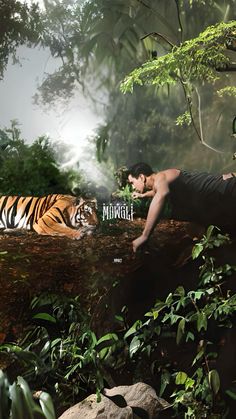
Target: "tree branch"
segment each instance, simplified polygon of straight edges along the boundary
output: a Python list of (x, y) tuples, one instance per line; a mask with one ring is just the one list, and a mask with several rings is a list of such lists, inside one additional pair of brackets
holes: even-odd
[(148, 37), (151, 36), (159, 37), (165, 41), (172, 47), (173, 47), (176, 45), (171, 41), (164, 35), (160, 33), (156, 32), (152, 32), (150, 33), (149, 33), (142, 37), (141, 40), (143, 40)]
[(163, 23), (176, 38), (178, 41), (178, 36), (173, 28), (173, 26), (171, 26), (166, 18), (162, 15), (154, 8), (153, 8), (146, 4), (144, 0), (135, 0), (143, 6), (148, 9), (153, 13), (158, 16), (159, 20)]
[(183, 80), (180, 76), (179, 79), (182, 86), (189, 111), (192, 124), (193, 127), (201, 144), (202, 144), (213, 151), (220, 153), (224, 153), (223, 151), (215, 148), (211, 146), (204, 141), (203, 134), (202, 124), (201, 117), (201, 108), (200, 97), (198, 92), (196, 88), (195, 89), (198, 99), (198, 115), (199, 119), (200, 133), (196, 125), (193, 114), (192, 108), (192, 104), (191, 99), (188, 93), (187, 93), (185, 85)]
[(179, 25), (181, 35), (180, 37), (180, 41), (182, 44), (183, 38), (183, 28), (180, 16), (180, 11), (179, 2), (180, 1), (176, 0), (175, 1), (177, 12), (177, 14)]

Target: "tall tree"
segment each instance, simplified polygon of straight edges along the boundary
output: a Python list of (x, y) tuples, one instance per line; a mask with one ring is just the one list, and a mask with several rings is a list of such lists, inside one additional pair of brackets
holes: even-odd
[(24, 44), (28, 45), (38, 45), (40, 38), (40, 34), (43, 28), (40, 18), (39, 9), (37, 3), (29, 7), (28, 5), (17, 0), (0, 0), (0, 79), (3, 78), (4, 70), (5, 70), (10, 56), (12, 56), (14, 62), (17, 61), (16, 51), (19, 46)]
[[(188, 50), (189, 45), (195, 45), (195, 50), (199, 63), (199, 68), (203, 69), (204, 50), (200, 39), (198, 44), (192, 38), (208, 26), (223, 20), (228, 21), (233, 14), (233, 1), (214, 0), (206, 1), (175, 0), (168, 2), (161, 0), (116, 0), (112, 3), (107, 0), (98, 0), (81, 2), (69, 1), (64, 2), (47, 0), (46, 18), (49, 30), (44, 38), (44, 45), (50, 46), (53, 56), (61, 57), (62, 65), (57, 72), (46, 77), (40, 91), (41, 101), (52, 102), (57, 98), (55, 93), (64, 98), (72, 94), (78, 83), (93, 97), (95, 87), (103, 91), (108, 103), (103, 110), (105, 117), (105, 124), (101, 126), (96, 136), (99, 158), (113, 159), (116, 165), (122, 161), (128, 164), (132, 158), (155, 156), (149, 151), (155, 149), (156, 157), (160, 156), (160, 149), (167, 151), (169, 143), (169, 156), (172, 155), (173, 143), (176, 150), (175, 155), (187, 155), (190, 149), (190, 131), (176, 127), (174, 122), (179, 113), (184, 115), (176, 120), (179, 125), (190, 115), (185, 113), (185, 105), (184, 92), (191, 107), (191, 119), (198, 136), (202, 141), (202, 120), (198, 117), (202, 97), (199, 86), (194, 86), (196, 94), (194, 98), (190, 83), (192, 76), (186, 77), (186, 72), (194, 74), (194, 60), (190, 63), (192, 57)], [(146, 60), (150, 61), (142, 68), (143, 74), (146, 70), (151, 80), (163, 80), (163, 84), (168, 84), (168, 89), (162, 87), (145, 89), (145, 93), (136, 91), (132, 98), (123, 98), (118, 91), (120, 82), (125, 74)], [(174, 57), (180, 52), (179, 61), (180, 71), (175, 77), (179, 79), (184, 88), (182, 94), (179, 88), (170, 87), (174, 69)], [(205, 66), (208, 81), (213, 73), (212, 64), (216, 50), (214, 43), (206, 55)], [(206, 107), (213, 100), (214, 94), (207, 87), (203, 93)], [(135, 70), (124, 83), (125, 89), (133, 75), (133, 83), (142, 81)], [(223, 54), (220, 55), (220, 64), (228, 65), (227, 57), (222, 61)], [(218, 32), (219, 46), (223, 45), (223, 37)], [(213, 29), (209, 28), (205, 35), (210, 37)], [(202, 156), (209, 160), (209, 156), (202, 150)], [(215, 118), (210, 117), (213, 127), (216, 123)], [(186, 63), (185, 57), (189, 57), (189, 67)], [(214, 157), (210, 159), (221, 160), (221, 167), (223, 159)], [(169, 66), (164, 65), (169, 57)], [(159, 63), (163, 63), (162, 67), (158, 67)], [(185, 55), (180, 53), (186, 50)], [(165, 163), (163, 158), (161, 164)]]

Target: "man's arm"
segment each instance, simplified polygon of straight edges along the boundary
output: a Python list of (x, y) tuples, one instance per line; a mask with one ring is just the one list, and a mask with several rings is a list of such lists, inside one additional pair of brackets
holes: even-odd
[(155, 191), (151, 190), (144, 193), (142, 193), (136, 192), (136, 191), (132, 193), (132, 198), (136, 199), (137, 198), (143, 198), (150, 197), (154, 197), (155, 193)]
[(154, 183), (154, 189), (153, 187), (154, 196), (150, 205), (145, 226), (142, 235), (132, 242), (134, 252), (143, 244), (147, 241), (149, 237), (155, 226), (164, 204), (165, 199), (169, 192), (169, 186), (165, 174), (162, 173), (158, 175)]

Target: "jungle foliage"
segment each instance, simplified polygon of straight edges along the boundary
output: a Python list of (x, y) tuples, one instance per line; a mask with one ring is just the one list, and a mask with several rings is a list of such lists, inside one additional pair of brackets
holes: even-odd
[[(104, 118), (93, 139), (97, 146), (97, 159), (116, 168), (124, 164), (129, 165), (139, 160), (146, 160), (156, 169), (172, 166), (211, 171), (233, 170), (235, 164), (231, 161), (235, 146), (231, 136), (234, 116), (235, 34), (234, 1), (213, 0), (209, 1), (173, 0), (169, 2), (162, 0), (118, 0), (111, 2), (107, 0), (83, 1), (65, 0), (48, 0), (44, 2), (45, 10), (38, 10), (37, 6), (28, 7), (16, 1), (6, 2), (2, 0), (0, 4), (7, 9), (7, 23), (3, 25), (1, 66), (3, 72), (10, 54), (16, 55), (17, 46), (24, 43), (49, 48), (52, 56), (60, 63), (56, 71), (46, 74), (43, 82), (35, 96), (35, 101), (41, 105), (54, 106), (69, 99), (79, 90), (86, 94), (91, 104)], [(124, 79), (122, 90), (130, 90), (135, 82), (151, 85), (135, 88), (133, 94), (124, 96), (118, 88)], [(189, 126), (182, 127), (186, 122)]]
[(26, 381), (22, 377), (18, 377), (16, 381), (11, 385), (6, 375), (0, 370), (0, 418), (23, 419), (29, 418), (34, 419), (55, 419), (55, 414), (53, 404), (50, 396), (45, 392), (39, 392), (39, 394), (34, 396), (35, 400), (34, 399)]
[[(230, 402), (236, 399), (236, 390), (234, 381), (227, 388), (221, 384), (223, 371), (218, 369), (218, 359), (221, 348), (221, 343), (229, 333), (235, 333), (236, 294), (230, 290), (229, 281), (236, 268), (228, 264), (218, 265), (212, 254), (212, 249), (227, 246), (231, 240), (211, 225), (204, 236), (194, 247), (192, 257), (200, 261), (198, 286), (193, 290), (186, 292), (182, 285), (168, 295), (164, 301), (157, 300), (154, 306), (145, 315), (143, 319), (139, 319), (132, 324), (127, 322), (127, 307), (123, 307), (122, 311), (116, 315), (117, 329), (98, 338), (89, 326), (90, 319), (81, 310), (79, 298), (74, 299), (47, 294), (43, 294), (34, 298), (31, 304), (32, 316), (32, 325), (23, 339), (15, 344), (4, 343), (0, 347), (1, 352), (8, 352), (20, 368), (21, 374), (29, 383), (32, 389), (46, 388), (52, 396), (57, 405), (70, 405), (81, 399), (88, 393), (96, 391), (98, 397), (104, 386), (114, 386), (116, 374), (130, 373), (134, 381), (145, 380), (156, 388), (157, 393), (171, 403), (171, 415), (180, 418), (228, 418)], [(189, 354), (188, 361), (184, 362), (178, 359), (177, 353), (181, 353), (181, 359)]]
[[(203, 136), (203, 131), (201, 118), (200, 101), (199, 97), (199, 129), (194, 120), (192, 104), (194, 90), (198, 93), (197, 89), (194, 85), (194, 81), (214, 83), (220, 79), (219, 72), (228, 72), (236, 70), (236, 64), (227, 53), (229, 51), (236, 51), (236, 24), (234, 20), (228, 23), (222, 22), (208, 28), (196, 38), (186, 41), (179, 46), (172, 45), (172, 51), (160, 57), (155, 60), (149, 61), (139, 68), (130, 73), (125, 79), (121, 85), (121, 89), (124, 93), (128, 92), (132, 92), (135, 84), (139, 85), (143, 84), (161, 86), (174, 84), (178, 82), (182, 85), (188, 107), (188, 110), (181, 116), (177, 117), (177, 125), (181, 125), (185, 123), (188, 125), (192, 123), (201, 142), (206, 145)], [(222, 97), (224, 94), (233, 96), (235, 92), (234, 86), (230, 85), (220, 89), (217, 93)]]
[[(106, 0), (98, 0), (91, 2), (47, 2), (46, 7), (45, 27), (50, 28), (43, 40), (43, 45), (49, 47), (53, 56), (62, 58), (62, 66), (54, 73), (46, 76), (37, 96), (37, 100), (42, 103), (55, 103), (55, 91), (62, 100), (69, 98), (80, 85), (97, 107), (103, 102), (101, 109), (105, 120), (98, 129), (94, 139), (97, 145), (97, 157), (99, 161), (112, 162), (115, 167), (141, 160), (145, 160), (155, 167), (162, 168), (169, 165), (212, 170), (229, 170), (234, 165), (230, 160), (234, 151), (234, 145), (230, 138), (232, 125), (234, 100), (223, 95), (228, 93), (233, 94), (234, 76), (235, 22), (229, 20), (234, 18), (232, 1), (160, 1), (118, 0), (111, 3)], [(119, 84), (129, 72), (122, 85), (123, 91), (131, 90), (133, 84), (151, 84), (151, 86), (134, 90), (133, 95), (124, 97), (119, 91)], [(130, 73), (132, 69), (147, 61), (144, 65)], [(191, 124), (188, 128), (180, 126), (184, 123)], [(174, 81), (178, 81), (179, 87), (172, 86)], [(209, 84), (210, 80), (215, 82), (213, 89)], [(201, 145), (208, 146), (208, 151)]]
[(42, 29), (42, 24), (38, 6), (36, 2), (30, 6), (17, 0), (0, 0), (0, 74), (0, 79), (2, 79), (10, 57), (12, 58), (14, 63), (18, 62), (17, 53), (17, 48), (21, 45), (36, 46), (39, 42), (40, 36)]
[(195, 80), (215, 82), (219, 78), (218, 71), (234, 71), (236, 68), (230, 61), (230, 59), (227, 55), (227, 50), (236, 50), (236, 22), (232, 21), (228, 23), (222, 22), (214, 26), (209, 27), (196, 38), (186, 41), (179, 46), (173, 47), (171, 52), (157, 59), (148, 62), (140, 68), (135, 70), (126, 78), (121, 87), (124, 92), (132, 91), (134, 84), (156, 84), (159, 86), (166, 84), (172, 84), (180, 81), (186, 84)]
[(17, 122), (12, 120), (12, 125), (10, 129), (0, 130), (0, 168), (1, 172), (0, 179), (0, 193), (8, 195), (14, 194), (31, 195), (36, 196), (51, 193), (70, 193), (74, 186), (77, 186), (81, 178), (78, 171), (64, 171), (60, 169), (57, 159), (57, 150), (52, 144), (46, 136), (39, 137), (29, 146), (21, 137), (21, 133)]

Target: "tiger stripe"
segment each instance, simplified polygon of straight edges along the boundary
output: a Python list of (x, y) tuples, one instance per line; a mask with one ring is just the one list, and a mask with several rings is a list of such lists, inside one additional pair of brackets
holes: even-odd
[(81, 237), (85, 229), (92, 230), (98, 223), (94, 204), (94, 200), (85, 201), (69, 195), (52, 194), (41, 197), (4, 196), (0, 197), (0, 228), (15, 229), (23, 229), (34, 230), (39, 234), (58, 235), (62, 235), (77, 239)]

